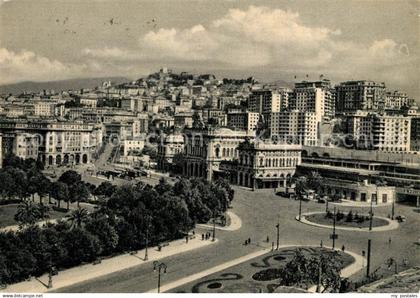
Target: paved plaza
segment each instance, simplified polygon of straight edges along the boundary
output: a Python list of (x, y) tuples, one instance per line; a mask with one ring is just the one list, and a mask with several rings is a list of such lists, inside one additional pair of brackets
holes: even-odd
[[(235, 187), (235, 197), (231, 211), (241, 219), (241, 227), (235, 231), (223, 230), (217, 230), (218, 242), (212, 245), (161, 259), (168, 267), (167, 272), (162, 279), (162, 287), (168, 284), (253, 253), (271, 249), (271, 242), (276, 242), (276, 225), (279, 221), (280, 246), (312, 245), (319, 245), (321, 240), (325, 246), (331, 246), (330, 236), (332, 229), (307, 225), (296, 221), (295, 217), (298, 213), (299, 202), (278, 196), (271, 190), (265, 190), (253, 191), (242, 188)], [(342, 248), (360, 255), (363, 251), (367, 251), (368, 238), (372, 240), (372, 268), (384, 267), (387, 259), (393, 257), (400, 263), (405, 259), (408, 267), (420, 264), (420, 247), (416, 243), (419, 236), (420, 224), (420, 217), (413, 206), (395, 204), (395, 215), (406, 215), (407, 221), (400, 224), (398, 228), (390, 231), (364, 232), (339, 230), (335, 248)], [(157, 274), (153, 272), (151, 264), (144, 264), (107, 275), (56, 290), (64, 292), (146, 292), (154, 290), (157, 280)], [(325, 210), (325, 205), (314, 202), (303, 202), (302, 207), (302, 212), (320, 212)], [(375, 216), (387, 217), (390, 212), (390, 206), (375, 207)], [(368, 213), (369, 207), (339, 206), (342, 211), (356, 210), (360, 213)], [(360, 270), (351, 276), (354, 281), (365, 275), (365, 270)], [(196, 233), (200, 235), (204, 231), (211, 231), (211, 227), (197, 227)], [(250, 237), (251, 245), (244, 245), (244, 241)]]

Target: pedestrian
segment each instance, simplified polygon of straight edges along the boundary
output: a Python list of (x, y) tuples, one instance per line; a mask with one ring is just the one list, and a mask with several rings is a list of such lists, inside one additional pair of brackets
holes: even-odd
[(320, 247), (323, 248), (323, 241), (321, 239), (320, 243)]
[(202, 235), (202, 240), (204, 240), (204, 232)]
[(343, 244), (342, 249), (343, 253), (345, 250), (345, 246)]
[(252, 243), (251, 242), (251, 240), (252, 239), (248, 238), (248, 244)]
[(195, 230), (194, 231), (193, 229), (192, 234), (195, 235)]
[(272, 243), (272, 251), (274, 251), (274, 240)]
[(266, 241), (268, 244), (269, 242), (269, 236), (267, 236)]
[(389, 237), (388, 244), (391, 245), (391, 237)]

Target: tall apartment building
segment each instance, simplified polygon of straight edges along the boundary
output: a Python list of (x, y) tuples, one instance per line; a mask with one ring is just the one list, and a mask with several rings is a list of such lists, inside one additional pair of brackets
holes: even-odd
[(411, 123), (410, 142), (411, 150), (414, 151), (420, 151), (420, 116), (415, 117), (411, 118)]
[(291, 111), (286, 111), (271, 114), (270, 131), (272, 139), (276, 139), (282, 142), (311, 146), (315, 146), (317, 144), (318, 130), (318, 123), (316, 115), (314, 112), (304, 112), (296, 110)]
[(372, 129), (374, 141), (374, 149), (384, 151), (410, 151), (410, 143), (411, 123), (411, 119), (406, 117), (400, 116), (374, 115), (373, 120)]
[(2, 139), (2, 135), (0, 132), (0, 169), (2, 168), (3, 162), (3, 152), (2, 147), (3, 149)]
[(239, 130), (253, 131), (256, 130), (260, 114), (255, 112), (233, 112), (227, 114), (227, 126), (232, 129)]
[(323, 79), (325, 80), (311, 82), (305, 81), (295, 84), (295, 88), (289, 101), (289, 108), (292, 110), (298, 110), (304, 112), (315, 112), (317, 120), (319, 122), (333, 118), (335, 111), (335, 102), (334, 91), (331, 87), (331, 84), (329, 80)]
[(411, 106), (412, 100), (408, 98), (408, 94), (398, 91), (395, 91), (391, 92), (386, 92), (385, 101), (385, 110), (399, 110), (403, 107), (407, 107)]
[(365, 114), (359, 112), (347, 118), (347, 133), (353, 136), (353, 140), (355, 141), (355, 147), (358, 149), (365, 149), (392, 152), (405, 152), (410, 151), (411, 120), (409, 117), (390, 115), (380, 115), (375, 113)]
[(281, 96), (281, 94), (276, 91), (268, 90), (254, 90), (250, 95), (248, 102), (248, 110), (251, 112), (255, 112), (261, 114), (266, 119), (264, 119), (268, 124), (271, 113), (279, 112), (283, 110), (284, 104), (282, 103), (286, 100)]
[(341, 114), (351, 112), (358, 110), (375, 111), (384, 109), (385, 105), (385, 83), (378, 83), (371, 81), (346, 81), (348, 82), (343, 82), (336, 86), (336, 101), (335, 108), (337, 114)]

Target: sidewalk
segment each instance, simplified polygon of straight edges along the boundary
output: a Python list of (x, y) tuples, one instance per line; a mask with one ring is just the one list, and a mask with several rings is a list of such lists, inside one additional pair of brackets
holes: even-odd
[[(133, 255), (127, 254), (121, 255), (103, 260), (100, 264), (94, 265), (91, 263), (61, 271), (55, 276), (53, 276), (53, 288), (50, 290), (55, 290), (92, 279), (100, 277), (129, 268), (141, 265), (145, 265), (150, 266), (152, 271), (152, 262), (163, 258), (203, 247), (217, 243), (209, 240), (205, 241), (197, 238), (189, 240), (188, 244), (182, 239), (171, 242), (169, 246), (163, 247), (160, 253), (156, 247), (152, 247), (148, 249), (148, 260), (144, 262), (145, 250), (138, 251), (138, 253)], [(17, 293), (22, 293), (26, 292), (35, 293), (40, 293), (49, 292), (46, 286), (48, 283), (48, 274), (44, 274), (40, 278), (13, 284), (0, 292)]]

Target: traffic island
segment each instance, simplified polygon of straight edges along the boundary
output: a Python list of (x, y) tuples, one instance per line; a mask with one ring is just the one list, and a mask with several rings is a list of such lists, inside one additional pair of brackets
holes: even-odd
[[(381, 231), (387, 231), (399, 228), (398, 222), (384, 217), (374, 216), (372, 218), (372, 229), (370, 229), (370, 217), (369, 215), (353, 213), (349, 212), (350, 213), (344, 214), (337, 213), (335, 223), (335, 229), (340, 230), (358, 231), (362, 231), (367, 232), (372, 231), (376, 232)], [(296, 220), (302, 223), (323, 228), (333, 229), (334, 217), (333, 213), (319, 212), (302, 213), (299, 220), (299, 216), (296, 216)]]

